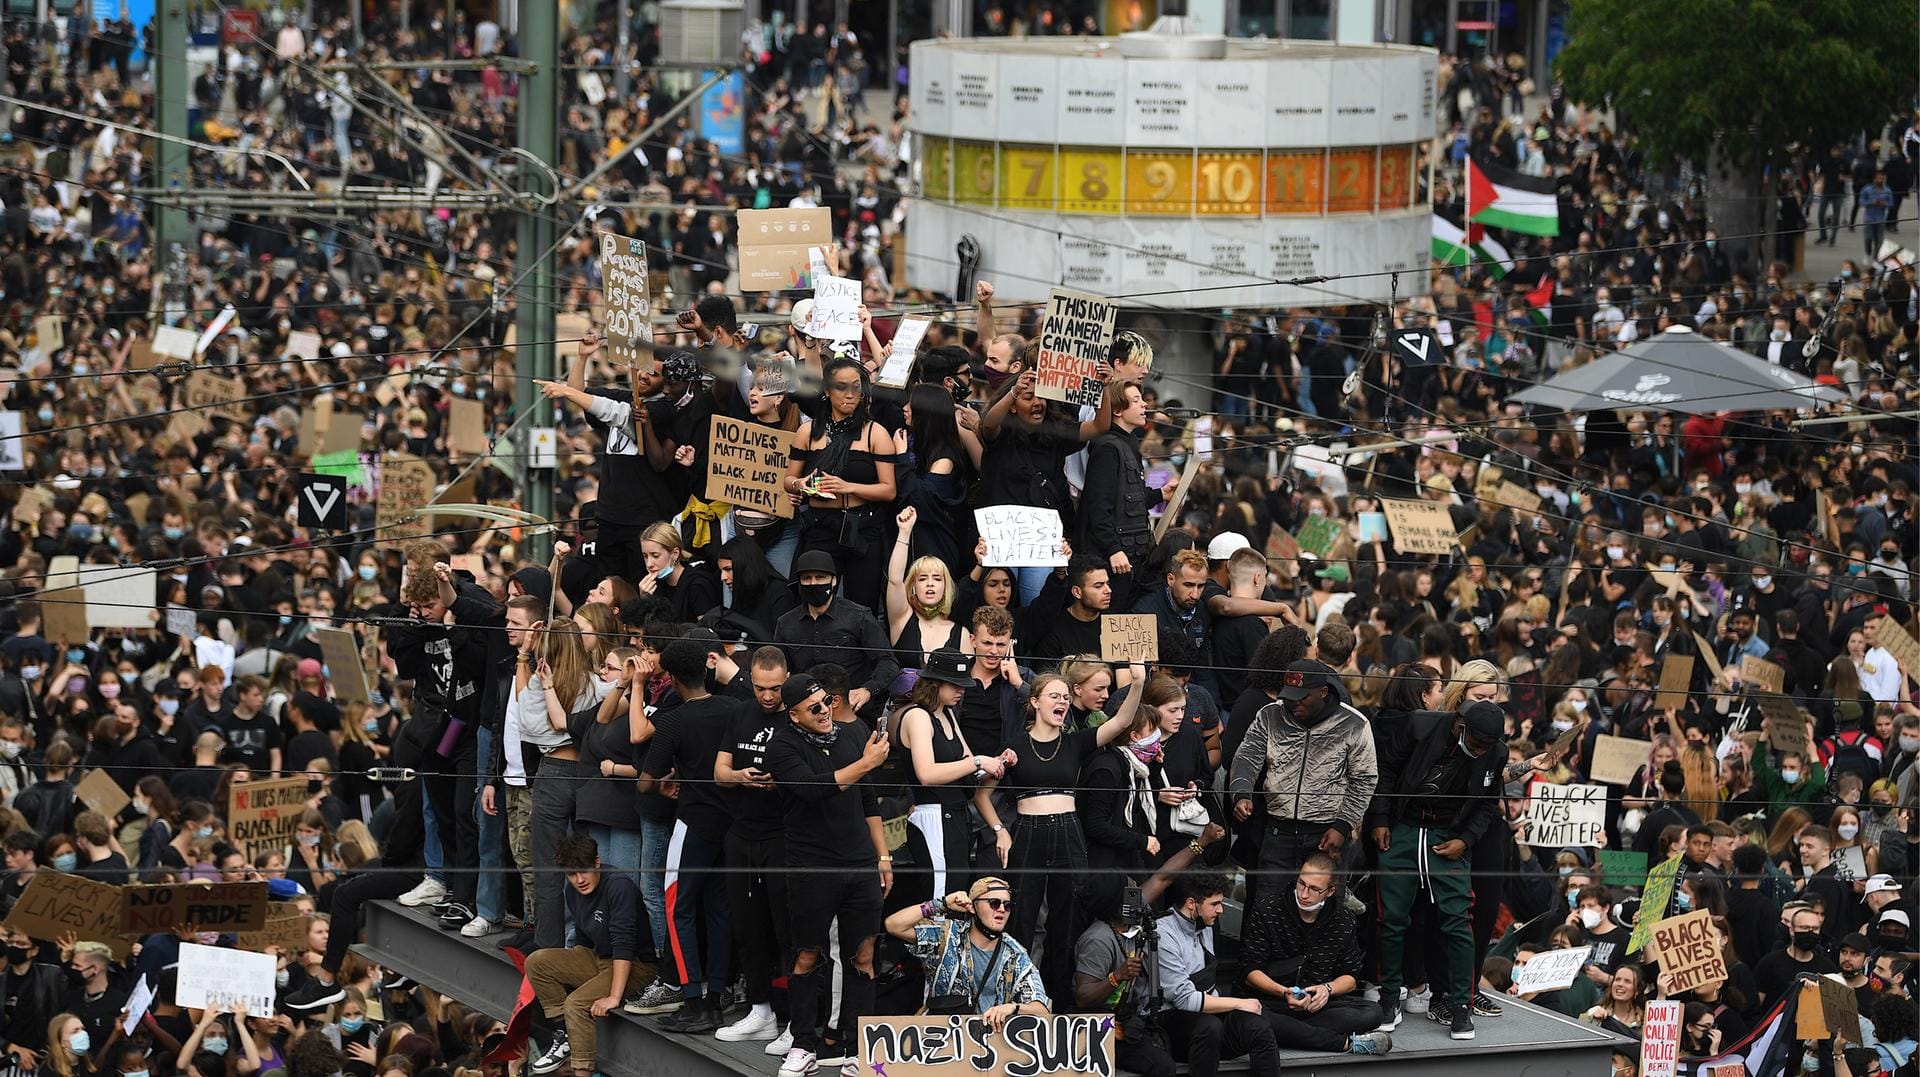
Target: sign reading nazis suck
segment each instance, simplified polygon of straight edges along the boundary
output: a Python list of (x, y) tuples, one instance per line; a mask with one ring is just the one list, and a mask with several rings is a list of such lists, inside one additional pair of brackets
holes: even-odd
[(1115, 1077), (1113, 1015), (1013, 1015), (996, 1033), (981, 1017), (969, 1015), (873, 1018), (863, 1023), (860, 1032), (861, 1072), (888, 1077), (1044, 1077), (1051, 1074)]

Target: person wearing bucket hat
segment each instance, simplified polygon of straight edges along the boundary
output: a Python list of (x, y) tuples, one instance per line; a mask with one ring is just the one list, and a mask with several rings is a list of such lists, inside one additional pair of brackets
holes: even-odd
[(1408, 925), (1419, 894), (1430, 893), (1436, 906), (1450, 979), (1446, 989), (1453, 1039), (1468, 1040), (1475, 1036), (1471, 1009), (1476, 967), (1470, 908), (1470, 849), (1494, 821), (1497, 796), (1503, 784), (1505, 714), (1498, 704), (1476, 701), (1458, 714), (1417, 712), (1385, 736), (1379, 750), (1379, 793), (1366, 814), (1370, 838), (1379, 852), (1379, 898), (1382, 914), (1380, 942), (1382, 1029), (1390, 1032), (1399, 1023)]
[(1000, 778), (1013, 755), (1010, 749), (993, 756), (975, 754), (960, 726), (957, 709), (973, 682), (971, 660), (956, 648), (944, 647), (927, 656), (907, 702), (894, 720), (894, 742), (909, 754), (916, 783), (912, 789), (914, 806), (908, 821), (922, 833), (927, 844), (932, 878), (928, 896), (943, 894), (950, 876), (965, 876), (972, 838), (968, 807), (975, 783), (982, 777)]

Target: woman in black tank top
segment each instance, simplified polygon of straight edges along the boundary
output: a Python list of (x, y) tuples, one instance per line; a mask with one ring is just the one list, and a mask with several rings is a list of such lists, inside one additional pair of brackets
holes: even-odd
[(1009, 749), (998, 756), (975, 755), (967, 743), (955, 713), (970, 678), (970, 661), (957, 649), (942, 648), (927, 657), (909, 700), (894, 724), (896, 743), (910, 755), (914, 807), (909, 821), (925, 838), (931, 862), (931, 895), (940, 896), (971, 883), (968, 861), (971, 838), (967, 807), (977, 776), (1000, 777), (1013, 754)]
[[(995, 779), (984, 779), (975, 794), (975, 805), (993, 829), (1003, 864), (1015, 887), (1017, 899), (1009, 930), (1017, 940), (1030, 949), (1046, 907), (1049, 939), (1039, 962), (1042, 979), (1050, 994), (1071, 989), (1072, 949), (1079, 932), (1074, 891), (1088, 863), (1087, 845), (1076, 813), (1075, 793), (1083, 766), (1101, 749), (1123, 738), (1138, 711), (1140, 692), (1130, 692), (1115, 714), (1102, 724), (1070, 733), (1064, 728), (1071, 708), (1071, 691), (1066, 679), (1057, 673), (1037, 677), (1029, 692), (1027, 733), (1014, 742), (1015, 760), (1007, 766), (1002, 780), (1013, 793), (1018, 813), (1016, 830), (1009, 836), (991, 799)], [(1134, 683), (1145, 683), (1145, 665), (1136, 662), (1131, 668)]]

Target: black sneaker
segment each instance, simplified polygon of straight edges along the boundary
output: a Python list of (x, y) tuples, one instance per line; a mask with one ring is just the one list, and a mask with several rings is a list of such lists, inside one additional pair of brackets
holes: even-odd
[(1476, 990), (1473, 995), (1471, 1009), (1473, 1015), (1487, 1017), (1501, 1017), (1504, 1013), (1503, 1007), (1484, 991)]
[(1426, 1015), (1428, 1020), (1444, 1025), (1449, 1023), (1453, 1017), (1450, 1003), (1438, 997), (1432, 999)]
[(470, 907), (456, 901), (451, 901), (435, 906), (435, 915), (441, 930), (457, 931), (473, 920), (476, 914)]
[(1456, 1040), (1471, 1040), (1475, 1038), (1475, 1030), (1471, 1013), (1465, 1009), (1452, 1015), (1450, 1026), (1450, 1038)]
[(1398, 1000), (1389, 1001), (1383, 1000), (1379, 1004), (1382, 1015), (1382, 1019), (1376, 1030), (1389, 1032), (1397, 1029), (1402, 1019), (1402, 1007)]
[(523, 928), (496, 944), (496, 948), (502, 951), (511, 950), (517, 950), (524, 954), (532, 953), (536, 948), (534, 928), (530, 926)]
[(661, 1019), (660, 1026), (664, 1031), (692, 1034), (707, 1034), (718, 1030), (722, 1024), (720, 1010), (714, 999), (704, 997), (689, 1001), (676, 1013)]
[(315, 978), (298, 989), (287, 994), (281, 1001), (282, 1007), (290, 1011), (304, 1012), (318, 1009), (342, 1001), (346, 996), (345, 987), (337, 983), (325, 983)]

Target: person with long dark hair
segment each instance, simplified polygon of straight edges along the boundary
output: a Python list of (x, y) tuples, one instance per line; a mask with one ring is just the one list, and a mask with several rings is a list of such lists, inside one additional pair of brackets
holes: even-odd
[(972, 478), (982, 458), (963, 441), (952, 396), (939, 385), (923, 383), (912, 386), (907, 399), (905, 439), (898, 476), (900, 499), (917, 512), (918, 522), (909, 553), (916, 557), (931, 556), (950, 566), (966, 564), (967, 541), (972, 537), (971, 513), (963, 511)]
[(701, 619), (702, 626), (718, 628), (722, 622), (731, 627), (744, 630), (757, 642), (771, 641), (773, 625), (781, 615), (793, 607), (794, 600), (786, 579), (782, 577), (753, 536), (737, 535), (720, 547), (716, 560), (725, 598), (722, 604), (708, 611)]
[(805, 505), (801, 530), (801, 549), (825, 551), (834, 559), (843, 591), (849, 599), (871, 610), (880, 608), (882, 576), (871, 561), (882, 547), (884, 523), (876, 506), (892, 502), (897, 492), (894, 460), (897, 450), (892, 434), (872, 419), (867, 369), (855, 359), (841, 358), (831, 361), (825, 369), (826, 409), (817, 421), (809, 421), (797, 434), (784, 485), (789, 494)]
[[(1055, 414), (1048, 401), (1037, 394), (1037, 372), (1027, 371), (1008, 384), (981, 418), (981, 434), (990, 447), (983, 458), (978, 506), (1016, 505), (1058, 510), (1069, 533), (1072, 504), (1065, 473), (1065, 460), (1092, 439), (1106, 433), (1112, 422), (1111, 400), (1103, 395), (1099, 411), (1089, 420), (1075, 421)], [(1023, 603), (1031, 603), (1039, 594), (1052, 570), (1042, 566), (1014, 569)]]

